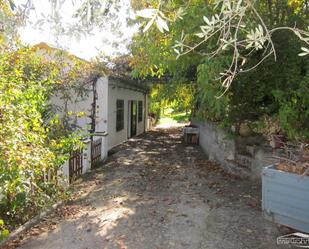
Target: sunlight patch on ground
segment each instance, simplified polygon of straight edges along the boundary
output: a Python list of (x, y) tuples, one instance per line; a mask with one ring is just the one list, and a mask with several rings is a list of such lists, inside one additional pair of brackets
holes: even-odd
[(189, 119), (188, 114), (184, 113), (174, 113), (170, 111), (168, 112), (167, 112), (161, 117), (157, 126), (155, 127), (158, 128), (167, 128), (177, 127), (181, 127), (188, 124), (189, 123)]
[(173, 118), (167, 117), (163, 117), (165, 118), (161, 118), (157, 126), (155, 127), (158, 128), (162, 128), (166, 129), (174, 127), (181, 127), (189, 123), (179, 123), (175, 120)]

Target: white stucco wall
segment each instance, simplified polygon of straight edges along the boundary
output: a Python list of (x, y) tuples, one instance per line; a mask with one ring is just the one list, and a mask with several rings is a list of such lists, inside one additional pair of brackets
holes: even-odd
[[(143, 120), (139, 123), (137, 119), (137, 135), (142, 134), (145, 130), (145, 117), (147, 108), (146, 103), (147, 105), (147, 94), (142, 92), (131, 89), (130, 88), (129, 84), (126, 89), (125, 87), (118, 86), (117, 82), (113, 80), (109, 80), (108, 89), (108, 150), (121, 143), (127, 140), (130, 135), (129, 132), (129, 101), (135, 100), (136, 101), (143, 101)], [(116, 132), (116, 103), (117, 99), (124, 100), (124, 129), (120, 131)]]
[[(84, 134), (87, 134), (90, 128), (91, 120), (89, 116), (91, 112), (93, 100), (93, 92), (91, 91), (87, 92), (87, 95), (83, 97), (78, 96), (73, 90), (71, 94), (71, 99), (68, 103), (67, 111), (70, 111), (74, 113), (80, 112), (84, 112), (85, 115), (78, 117), (72, 116), (76, 121), (76, 123), (80, 128)], [(103, 77), (97, 80), (96, 119), (96, 128), (95, 132), (99, 132), (102, 133), (107, 131), (107, 117), (108, 95), (108, 81), (107, 77)], [(89, 139), (83, 152), (83, 173), (85, 173), (91, 169), (91, 145)], [(61, 92), (51, 97), (50, 101), (57, 107), (57, 113), (62, 117), (65, 113), (64, 114), (65, 107), (64, 109), (65, 102), (62, 98)], [(108, 149), (107, 141), (107, 137), (102, 136), (102, 141), (102, 159), (106, 158)], [(68, 177), (69, 173), (68, 161), (63, 166), (63, 171), (65, 176)], [(95, 140), (101, 137), (95, 135), (93, 138), (95, 142)], [(89, 90), (92, 90), (92, 85), (89, 83)]]
[[(96, 109), (97, 113), (96, 124), (96, 131), (97, 133), (108, 132), (108, 78), (106, 77), (101, 77), (97, 82), (97, 92), (98, 98), (96, 102)], [(101, 136), (103, 137), (94, 136), (93, 139), (94, 141), (99, 138), (102, 138), (102, 151), (101, 149), (102, 159), (103, 159), (107, 157), (108, 147), (108, 136)]]
[[(68, 112), (73, 112), (72, 119), (76, 120), (77, 125), (85, 132), (88, 132), (92, 120), (88, 117), (92, 114), (91, 113), (93, 98), (93, 93), (90, 89), (91, 89), (91, 84), (89, 84), (89, 93), (87, 91), (87, 95), (83, 97), (79, 96), (73, 91), (69, 94), (71, 99), (66, 103), (68, 104), (67, 109)], [(107, 78), (103, 77), (97, 81), (97, 91), (98, 97), (96, 101), (96, 132), (107, 132), (107, 117), (108, 95), (108, 82)], [(60, 116), (64, 116), (65, 106), (65, 102), (62, 98), (61, 92), (51, 97), (50, 101), (53, 105), (57, 106), (57, 112)], [(76, 117), (74, 114), (79, 112), (83, 112), (86, 114), (80, 117)]]
[[(82, 130), (86, 131), (89, 129), (89, 125), (91, 122), (91, 118), (90, 120), (89, 116), (91, 113), (91, 105), (93, 98), (93, 94), (91, 91), (87, 92), (87, 96), (82, 96), (84, 97), (79, 96), (72, 90), (70, 93), (70, 100), (67, 100), (67, 111), (74, 113), (71, 117), (72, 121), (76, 121), (76, 125), (82, 129)], [(65, 103), (66, 101), (64, 100), (61, 92), (57, 92), (54, 96), (51, 97), (50, 101), (56, 108), (56, 113), (60, 115), (60, 117), (64, 116), (65, 114)], [(83, 112), (86, 114), (85, 115), (78, 117), (75, 114), (79, 112)], [(90, 87), (89, 85), (89, 89), (90, 91)]]
[[(138, 122), (138, 114), (137, 117), (137, 135), (141, 134), (147, 130), (148, 102), (147, 94), (134, 88), (133, 89), (128, 85), (111, 80), (106, 77), (101, 77), (97, 82), (96, 89), (97, 89), (96, 112), (96, 128), (95, 132), (101, 134), (107, 132), (108, 136), (100, 136), (98, 135), (93, 137), (94, 142), (97, 139), (102, 138), (102, 159), (106, 158), (108, 150), (121, 143), (127, 140), (130, 135), (129, 116), (129, 101), (143, 101), (143, 117), (142, 121)], [(85, 112), (85, 115), (81, 117), (76, 117), (77, 125), (87, 133), (90, 127), (91, 120), (88, 116), (90, 115), (93, 101), (93, 94), (90, 90), (87, 95), (82, 98), (78, 96), (72, 91), (71, 96), (71, 101), (69, 101), (67, 110), (73, 112)], [(124, 100), (124, 129), (120, 131), (116, 132), (116, 103), (117, 99)], [(89, 142), (83, 152), (84, 159), (83, 163), (84, 165), (83, 173), (87, 172), (91, 167), (91, 147)], [(51, 98), (51, 102), (59, 107), (57, 113), (64, 116), (64, 101), (61, 97), (61, 93)], [(64, 175), (68, 177), (68, 161), (63, 166)], [(89, 84), (89, 90), (93, 87)]]
[[(56, 107), (54, 111), (62, 117), (67, 113), (64, 112), (72, 112), (71, 118), (82, 132), (88, 138), (85, 142), (85, 148), (83, 151), (83, 173), (87, 172), (91, 167), (91, 143), (89, 133), (88, 135), (91, 124), (91, 120), (89, 116), (92, 114), (93, 93), (92, 88), (92, 83), (88, 83), (86, 87), (87, 90), (82, 97), (73, 90), (67, 94), (70, 96), (70, 100), (66, 101), (63, 98), (63, 93), (60, 91), (50, 98), (49, 102)], [(97, 95), (96, 106), (96, 127), (95, 132), (102, 134), (107, 131), (108, 113), (108, 77), (101, 77), (96, 84)], [(47, 44), (41, 43), (36, 46), (36, 54), (39, 56), (51, 61), (55, 59), (55, 58), (63, 60), (68, 66), (62, 69), (64, 72), (69, 71), (74, 64), (76, 59), (80, 61), (80, 59), (63, 51), (49, 47)], [(108, 145), (108, 138), (105, 136), (93, 136), (93, 141), (102, 138), (102, 149), (101, 154), (103, 159), (107, 157)], [(62, 167), (62, 173), (67, 179), (69, 176), (69, 162), (67, 161)], [(75, 114), (84, 112), (83, 116), (78, 116)], [(67, 108), (65, 108), (65, 103), (67, 103)]]
[(83, 151), (83, 168), (82, 172), (83, 174), (90, 170), (91, 168), (91, 143), (90, 139), (84, 142), (85, 147)]

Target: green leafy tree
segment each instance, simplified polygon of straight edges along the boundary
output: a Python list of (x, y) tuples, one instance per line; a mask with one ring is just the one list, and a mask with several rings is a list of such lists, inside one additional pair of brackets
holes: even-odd
[(171, 108), (176, 113), (180, 113), (184, 112), (188, 115), (191, 112), (194, 102), (193, 98), (195, 90), (195, 85), (188, 83), (182, 83), (174, 82), (167, 84), (153, 84), (151, 88), (149, 103), (149, 112), (155, 115), (157, 121), (161, 116), (166, 108)]
[[(135, 38), (132, 47), (134, 58), (133, 63), (136, 75), (144, 77), (147, 75), (161, 77), (168, 75), (174, 79), (185, 77), (197, 83), (197, 90), (194, 98), (196, 103), (194, 113), (198, 117), (226, 124), (237, 124), (243, 122), (255, 122), (265, 115), (280, 117), (282, 131), (292, 139), (306, 139), (308, 131), (308, 106), (303, 100), (307, 95), (298, 90), (307, 88), (308, 63), (306, 59), (308, 42), (308, 6), (305, 1), (207, 1), (209, 2), (195, 0), (187, 3), (180, 1), (165, 1), (143, 2), (138, 5), (140, 19), (142, 30)], [(163, 27), (168, 24), (168, 29)], [(286, 93), (282, 95), (277, 92)]]

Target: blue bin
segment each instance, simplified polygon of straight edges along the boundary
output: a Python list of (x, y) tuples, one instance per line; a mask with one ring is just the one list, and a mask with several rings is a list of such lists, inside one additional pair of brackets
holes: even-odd
[(296, 174), (290, 173), (275, 169), (274, 166), (268, 166), (263, 169), (262, 182), (262, 208), (264, 217), (269, 220), (295, 229), (309, 234), (309, 177)]

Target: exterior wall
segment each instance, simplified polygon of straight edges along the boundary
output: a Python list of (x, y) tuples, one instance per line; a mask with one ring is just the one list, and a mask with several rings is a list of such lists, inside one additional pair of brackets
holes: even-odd
[[(144, 92), (138, 91), (133, 88), (121, 86), (118, 82), (114, 80), (110, 80), (108, 87), (108, 129), (108, 150), (121, 143), (127, 140), (130, 135), (129, 132), (129, 121), (130, 123), (129, 116), (129, 101), (134, 100), (139, 101), (143, 101), (143, 120), (140, 122), (137, 121), (137, 135), (144, 133), (146, 129), (145, 120), (146, 115), (148, 107), (147, 106), (147, 96)], [(124, 100), (124, 129), (120, 131), (116, 132), (116, 103), (117, 99)]]
[[(95, 134), (93, 137), (93, 142), (102, 137), (102, 152), (101, 150), (102, 159), (106, 158), (108, 150), (117, 145), (127, 140), (130, 135), (129, 132), (130, 127), (129, 108), (128, 102), (131, 100), (138, 101), (143, 101), (143, 119), (139, 123), (137, 114), (137, 125), (136, 136), (148, 130), (148, 101), (146, 91), (133, 82), (122, 82), (122, 80), (110, 79), (106, 77), (102, 77), (97, 81), (96, 88), (97, 92), (96, 107), (96, 125)], [(61, 92), (55, 94), (50, 101), (56, 107), (55, 112), (61, 116), (65, 115), (65, 112), (72, 112), (72, 122), (87, 136), (92, 121), (90, 117), (92, 113), (93, 98), (92, 83), (87, 86), (88, 92), (82, 97), (76, 94), (74, 90), (68, 94), (70, 95), (70, 101), (63, 101)], [(70, 70), (70, 67), (75, 64), (74, 60), (80, 60), (80, 59), (61, 50), (49, 47), (46, 43), (40, 43), (34, 47), (38, 56), (43, 57), (48, 60), (52, 60), (59, 56), (68, 64), (67, 68), (63, 68), (64, 71)], [(118, 132), (116, 130), (116, 103), (117, 99), (124, 100), (124, 129)], [(87, 172), (91, 167), (91, 140), (85, 141), (85, 148), (83, 152), (83, 173)], [(63, 175), (69, 176), (68, 162), (63, 165)], [(74, 113), (85, 113), (78, 118)], [(107, 136), (102, 135), (107, 132)]]
[[(108, 132), (108, 99), (109, 101), (108, 94), (108, 78), (106, 77), (101, 77), (97, 82), (97, 92), (98, 96), (96, 110), (97, 110), (96, 131), (97, 133)], [(108, 135), (106, 136), (101, 136), (103, 137), (95, 136), (93, 138), (94, 141), (99, 138), (102, 138), (102, 149), (101, 153), (102, 155), (102, 159), (106, 158), (107, 157), (108, 147)]]
[(262, 171), (264, 167), (269, 165), (272, 163), (270, 159), (272, 155), (272, 151), (270, 147), (266, 145), (264, 139), (258, 136), (252, 137), (242, 137), (232, 136), (222, 129), (218, 127), (216, 123), (205, 122), (192, 122), (199, 127), (199, 143), (203, 150), (210, 160), (214, 160), (220, 163), (220, 164), (226, 171), (241, 177), (244, 178), (256, 179), (260, 180)]
[[(133, 100), (138, 101), (143, 101), (143, 120), (139, 123), (137, 114), (137, 135), (144, 133), (147, 130), (148, 102), (147, 94), (143, 91), (125, 84), (112, 80), (110, 80), (106, 77), (101, 77), (97, 82), (96, 88), (97, 92), (96, 109), (96, 135), (93, 136), (93, 141), (102, 138), (102, 159), (106, 158), (109, 149), (127, 140), (129, 136), (129, 101)], [(73, 116), (78, 127), (82, 129), (85, 134), (88, 132), (91, 122), (90, 118), (93, 101), (92, 85), (89, 84), (88, 94), (82, 98), (72, 91), (71, 96), (71, 100), (67, 102), (67, 106), (66, 110), (74, 113), (79, 112), (84, 112), (85, 115), (78, 117)], [(124, 129), (120, 131), (116, 132), (116, 103), (117, 99), (124, 100)], [(85, 148), (83, 152), (83, 173), (86, 173), (91, 167), (91, 143), (89, 138), (85, 143)], [(57, 112), (60, 116), (65, 114), (65, 101), (61, 98), (61, 94), (56, 94), (50, 100), (57, 108)], [(67, 178), (69, 175), (69, 165), (67, 161), (62, 168), (63, 173)], [(107, 131), (107, 136), (102, 135)]]
[(66, 161), (62, 166), (62, 172), (59, 172), (59, 174), (64, 176), (65, 180), (65, 181), (68, 185), (69, 181), (69, 161)]
[(84, 150), (83, 151), (83, 169), (82, 173), (84, 174), (85, 173), (91, 169), (91, 142), (89, 138), (88, 140), (84, 142), (85, 146)]
[(65, 102), (62, 98), (62, 97), (61, 93), (58, 93), (53, 96), (50, 100), (53, 105), (54, 105), (56, 109), (55, 108), (56, 113), (60, 115), (60, 117), (64, 116), (65, 114), (66, 108), (68, 112), (78, 113), (76, 112), (85, 112), (85, 114), (80, 117), (76, 117), (75, 115), (72, 115), (72, 121), (75, 121), (77, 126), (81, 128), (82, 129), (87, 131), (91, 122), (90, 117), (89, 119), (91, 105), (93, 97), (92, 93), (89, 88), (88, 96), (83, 98), (78, 96), (77, 95), (73, 90), (70, 94), (71, 98), (67, 103), (67, 109), (65, 106)]
[[(91, 122), (90, 118), (93, 100), (93, 93), (91, 89), (92, 87), (90, 83), (86, 95), (82, 97), (78, 96), (73, 90), (70, 94), (70, 99), (67, 103), (67, 111), (70, 111), (74, 113), (83, 112), (85, 114), (79, 117), (72, 116), (78, 127), (86, 133), (87, 133), (90, 127)], [(102, 132), (107, 131), (107, 118), (106, 114), (108, 94), (108, 86), (107, 78), (100, 78), (97, 82), (97, 91), (96, 114), (96, 132)], [(65, 115), (65, 101), (60, 97), (62, 97), (60, 93), (58, 93), (51, 98), (51, 103), (56, 106), (56, 112), (61, 116)]]
[[(92, 85), (90, 83), (86, 96), (82, 97), (78, 96), (75, 92), (72, 91), (71, 96), (71, 100), (67, 102), (67, 111), (78, 112), (83, 112), (86, 114), (79, 117), (75, 117), (76, 125), (81, 129), (83, 133), (87, 134), (90, 127), (91, 121), (89, 117), (91, 114), (93, 99)], [(108, 81), (107, 77), (103, 77), (98, 79), (96, 88), (97, 90), (96, 113), (96, 128), (95, 132), (102, 133), (107, 131), (107, 117), (108, 95)], [(91, 143), (90, 138), (85, 141), (85, 148), (83, 152), (83, 173), (85, 173), (91, 169)], [(52, 104), (56, 106), (56, 112), (62, 117), (65, 113), (65, 101), (61, 98), (61, 94), (56, 94), (50, 100)], [(107, 136), (102, 136), (102, 148), (101, 154), (103, 159), (107, 157)], [(67, 161), (62, 167), (63, 175), (68, 178), (69, 174), (69, 164)], [(101, 138), (101, 136), (94, 136), (93, 139), (94, 141), (99, 138)]]

